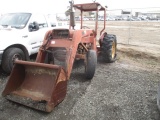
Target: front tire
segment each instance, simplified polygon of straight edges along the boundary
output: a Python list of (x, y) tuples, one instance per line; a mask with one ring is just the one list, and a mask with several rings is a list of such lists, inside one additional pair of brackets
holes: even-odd
[(92, 79), (94, 75), (96, 69), (97, 61), (97, 55), (95, 50), (89, 50), (86, 55), (86, 59), (85, 72), (86, 79)]
[(116, 54), (117, 50), (117, 40), (115, 35), (110, 34), (106, 34), (103, 39), (101, 48), (103, 60), (108, 63), (111, 63), (115, 61), (117, 56), (117, 52)]
[(10, 48), (8, 49), (4, 52), (4, 54), (2, 60), (2, 68), (6, 73), (10, 73), (13, 67), (15, 59), (16, 60), (17, 59), (21, 60), (25, 60), (25, 56), (23, 51), (21, 49), (17, 48)]

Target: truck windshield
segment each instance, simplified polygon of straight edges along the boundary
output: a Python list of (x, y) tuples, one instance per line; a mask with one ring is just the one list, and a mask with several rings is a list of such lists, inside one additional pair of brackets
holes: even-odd
[(9, 14), (5, 14), (0, 17), (0, 25), (7, 28), (8, 27), (14, 28), (21, 29), (25, 27), (31, 15), (30, 13), (7, 13)]

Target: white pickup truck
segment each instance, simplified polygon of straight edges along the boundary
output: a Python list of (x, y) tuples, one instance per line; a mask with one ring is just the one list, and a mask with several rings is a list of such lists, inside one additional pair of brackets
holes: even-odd
[[(47, 15), (42, 14), (30, 13), (9, 13), (2, 15), (0, 18), (0, 64), (2, 68), (5, 72), (10, 73), (12, 69), (14, 62), (15, 59), (25, 60), (29, 60), (29, 56), (38, 52), (39, 48), (41, 45), (46, 32), (47, 31), (50, 29), (53, 29), (53, 27), (63, 27), (61, 26), (55, 26), (58, 25), (63, 25), (61, 24), (57, 24), (54, 20), (54, 22), (49, 20)], [(66, 27), (68, 26), (63, 26)]]

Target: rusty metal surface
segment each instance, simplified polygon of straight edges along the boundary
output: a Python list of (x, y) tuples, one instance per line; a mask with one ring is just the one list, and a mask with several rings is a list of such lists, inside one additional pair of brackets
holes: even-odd
[[(93, 30), (89, 29), (72, 30), (68, 30), (64, 29), (63, 31), (62, 29), (54, 30), (54, 29), (48, 32), (47, 31), (46, 37), (45, 35), (46, 40), (43, 41), (43, 45), (41, 46), (45, 45), (45, 48), (41, 47), (39, 52), (37, 56), (36, 62), (38, 62), (43, 63), (45, 58), (45, 50), (48, 50), (54, 48), (53, 52), (54, 52), (59, 48), (65, 48), (67, 55), (66, 59), (65, 57), (65, 62), (66, 64), (64, 69), (66, 70), (67, 75), (67, 79), (69, 79), (73, 64), (74, 60), (77, 57), (84, 59), (85, 59), (84, 55), (77, 54), (77, 50), (79, 45), (86, 44), (92, 44), (90, 48), (88, 49), (92, 49), (96, 50), (96, 46), (95, 33)], [(50, 36), (52, 36), (48, 43), (47, 38)], [(84, 46), (83, 46), (86, 51), (87, 51), (88, 48)], [(66, 38), (65, 40), (62, 36), (64, 35)], [(56, 37), (53, 36), (56, 35)], [(64, 67), (63, 65), (62, 67)], [(63, 33), (64, 32), (66, 33)]]
[(100, 32), (100, 36), (102, 34), (105, 29), (106, 25), (106, 8), (101, 5), (100, 3), (94, 2), (95, 3), (91, 3), (79, 4), (74, 4), (73, 7), (75, 7), (75, 8), (80, 10), (81, 12), (81, 28), (82, 30), (83, 22), (83, 12), (96, 11), (95, 27), (95, 37), (97, 35), (98, 25), (98, 15), (99, 11), (104, 11), (104, 26), (102, 30)]
[(97, 10), (97, 6), (101, 6), (100, 10), (104, 10), (106, 9), (102, 6), (100, 5), (102, 4), (100, 4), (96, 2), (95, 3), (91, 3), (81, 4), (75, 4), (72, 6), (80, 10), (85, 11), (96, 11)]
[[(64, 71), (60, 66), (46, 64), (30, 62), (23, 61), (19, 61), (17, 60), (10, 76), (7, 84), (2, 94), (4, 96), (8, 99), (30, 107), (48, 112), (50, 112), (54, 107), (56, 105), (64, 99), (66, 93), (67, 85), (66, 73)], [(24, 74), (18, 74), (22, 72)]]

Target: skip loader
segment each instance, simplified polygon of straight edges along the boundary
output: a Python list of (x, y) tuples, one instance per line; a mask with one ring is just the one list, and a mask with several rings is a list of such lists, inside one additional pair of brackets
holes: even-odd
[[(73, 64), (76, 59), (83, 59), (85, 64), (85, 75), (86, 79), (92, 79), (94, 75), (96, 67), (97, 61), (97, 55), (101, 54), (105, 62), (114, 62), (116, 59), (116, 49), (117, 43), (116, 36), (111, 34), (107, 34), (107, 32), (104, 32), (106, 24), (106, 8), (96, 2), (92, 3), (80, 4), (74, 4), (73, 1), (70, 1), (70, 24), (69, 29), (57, 28), (47, 31), (44, 37), (43, 43), (40, 48), (35, 62), (24, 61), (20, 60), (15, 60), (14, 66), (12, 70), (5, 88), (2, 94), (4, 97), (12, 101), (43, 111), (47, 112), (51, 112), (54, 108), (57, 105), (65, 99), (67, 88), (67, 83), (70, 77), (71, 72)], [(95, 26), (95, 30), (91, 29), (83, 25), (83, 12), (89, 12), (92, 11), (96, 11)], [(100, 32), (100, 36), (99, 40), (96, 40), (98, 29), (98, 15), (99, 11), (104, 11), (104, 24), (103, 28)], [(74, 29), (75, 25), (75, 19), (74, 15), (73, 8), (79, 9), (81, 12), (81, 24), (80, 29)], [(96, 41), (99, 41), (99, 46), (96, 45)]]

